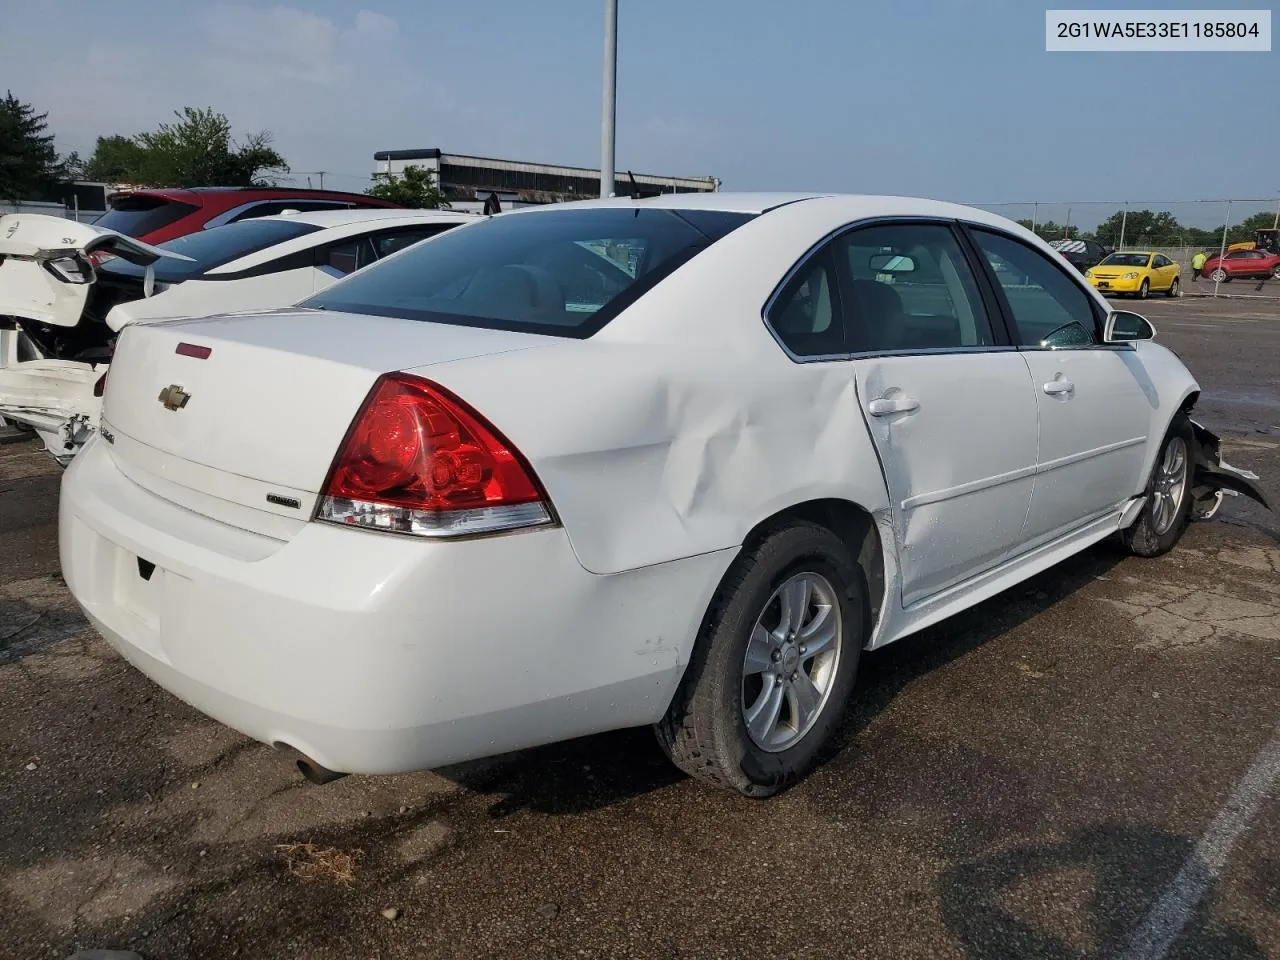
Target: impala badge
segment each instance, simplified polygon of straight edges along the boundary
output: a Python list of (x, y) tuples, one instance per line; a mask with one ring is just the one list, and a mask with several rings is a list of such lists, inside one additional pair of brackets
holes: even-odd
[(168, 410), (175, 411), (184, 407), (190, 398), (189, 394), (184, 391), (180, 385), (172, 384), (161, 390), (158, 399)]

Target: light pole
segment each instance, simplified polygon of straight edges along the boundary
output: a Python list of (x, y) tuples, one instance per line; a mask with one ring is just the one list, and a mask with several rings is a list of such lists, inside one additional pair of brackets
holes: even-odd
[(602, 198), (612, 196), (615, 191), (615, 130), (616, 108), (617, 0), (606, 0), (605, 12), (602, 136), (601, 141), (602, 156), (600, 179), (600, 194)]

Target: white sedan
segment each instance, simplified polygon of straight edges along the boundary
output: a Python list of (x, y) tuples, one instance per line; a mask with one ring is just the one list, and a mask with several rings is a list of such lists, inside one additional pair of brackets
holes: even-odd
[(890, 197), (713, 194), (591, 201), (507, 214), (456, 229), (339, 282), (294, 310), (128, 327), (117, 345), (100, 431), (64, 475), (59, 543), (65, 581), (91, 621), (120, 653), (166, 689), (246, 735), (294, 752), (310, 778), (416, 770), (616, 728), (652, 724), (673, 761), (696, 778), (752, 796), (769, 795), (803, 774), (840, 720), (861, 655), (964, 609), (1113, 534), (1142, 557), (1172, 549), (1190, 520), (1213, 514), (1226, 490), (1262, 499), (1249, 475), (1220, 463), (1216, 438), (1188, 419), (1200, 388), (1141, 316), (1115, 312), (1041, 240), (1012, 222), (975, 208)]
[(285, 306), (310, 296), (340, 278), (395, 251), (480, 216), (450, 210), (365, 209), (298, 213), (251, 219), (201, 231), (153, 246), (102, 228), (45, 215), (0, 215), (0, 416), (36, 429), (51, 454), (63, 464), (71, 459), (97, 424), (100, 392), (94, 392), (108, 367), (118, 330), (137, 321)]

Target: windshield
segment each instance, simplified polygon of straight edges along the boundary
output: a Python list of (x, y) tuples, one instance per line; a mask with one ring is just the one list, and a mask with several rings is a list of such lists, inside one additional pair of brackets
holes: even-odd
[(598, 207), (509, 214), (453, 230), (365, 269), (300, 305), (304, 307), (572, 337), (588, 337), (689, 258), (752, 218), (752, 214), (623, 207)]
[(1149, 266), (1150, 254), (1130, 253), (1116, 253), (1108, 256), (1098, 266), (1111, 266), (1144, 267)]
[[(252, 219), (200, 231), (156, 245), (161, 249), (168, 250), (193, 258), (189, 261), (162, 258), (155, 263), (156, 280), (169, 283), (182, 282), (243, 256), (319, 230), (319, 226), (288, 220)], [(144, 268), (118, 258), (99, 266), (100, 271), (118, 275), (143, 276)]]

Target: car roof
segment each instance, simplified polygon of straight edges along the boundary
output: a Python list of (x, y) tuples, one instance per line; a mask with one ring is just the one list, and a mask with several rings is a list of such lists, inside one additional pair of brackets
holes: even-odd
[(261, 186), (206, 186), (202, 187), (144, 187), (119, 189), (110, 193), (108, 197), (123, 196), (152, 196), (170, 198), (197, 198), (211, 196), (270, 198), (285, 199), (291, 197), (319, 199), (356, 200), (372, 203), (389, 203), (365, 194), (347, 191), (297, 187)]
[(579, 201), (513, 210), (502, 216), (523, 215), (554, 208), (580, 209), (602, 207), (644, 208), (758, 214), (796, 203), (830, 205), (846, 211), (850, 220), (863, 216), (884, 216), (889, 209), (894, 216), (916, 216), (967, 219), (976, 222), (997, 225), (1007, 224), (1007, 218), (979, 208), (933, 199), (892, 195), (797, 192), (711, 192), (666, 194), (645, 198), (618, 197)]
[(333, 210), (305, 211), (293, 214), (280, 214), (254, 219), (299, 222), (317, 226), (324, 229), (381, 220), (394, 220), (423, 223), (432, 222), (442, 222), (461, 223), (484, 218), (483, 215), (459, 211), (432, 209), (374, 208)]

